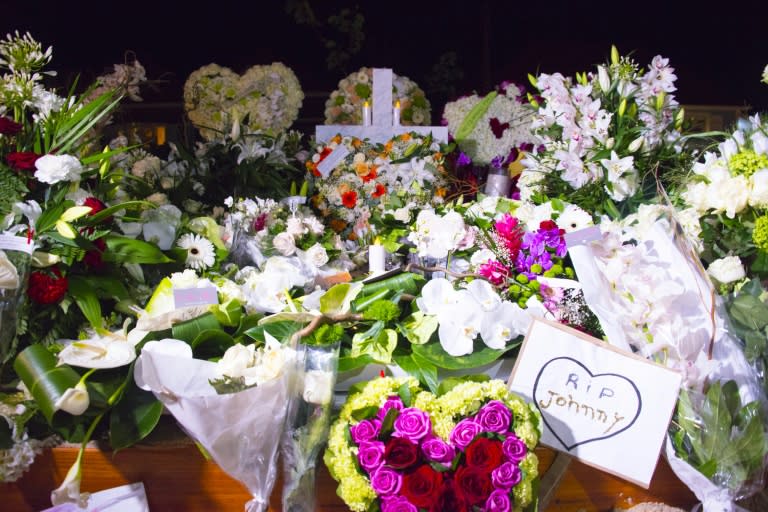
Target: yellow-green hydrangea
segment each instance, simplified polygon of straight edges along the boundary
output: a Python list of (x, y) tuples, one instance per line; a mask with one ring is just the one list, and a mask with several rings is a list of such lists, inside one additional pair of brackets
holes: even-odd
[(768, 251), (768, 216), (764, 216), (758, 218), (755, 222), (755, 224), (752, 236), (753, 241), (756, 247), (764, 251)]
[(768, 168), (768, 156), (764, 154), (758, 154), (754, 151), (750, 149), (744, 149), (731, 157), (728, 163), (728, 167), (734, 174), (749, 177), (753, 175), (756, 171), (764, 168)]
[(530, 504), (533, 498), (532, 480), (525, 478), (513, 488), (513, 493), (515, 505), (515, 510), (518, 510), (518, 505), (521, 509)]

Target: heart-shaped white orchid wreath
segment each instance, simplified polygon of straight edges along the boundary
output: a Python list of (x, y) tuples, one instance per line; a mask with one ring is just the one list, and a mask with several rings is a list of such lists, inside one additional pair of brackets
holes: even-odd
[(240, 75), (228, 68), (213, 64), (208, 64), (191, 73), (184, 86), (185, 109), (190, 120), (199, 129), (202, 136), (209, 141), (223, 139), (231, 130), (234, 123), (239, 123), (242, 129), (252, 133), (257, 131), (275, 134), (287, 130), (296, 119), (304, 97), (299, 81), (293, 71), (282, 63), (276, 62), (269, 65), (256, 65), (248, 69), (244, 74)]

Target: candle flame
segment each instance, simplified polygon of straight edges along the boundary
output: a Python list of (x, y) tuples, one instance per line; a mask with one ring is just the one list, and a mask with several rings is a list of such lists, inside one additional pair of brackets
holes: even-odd
[(401, 108), (401, 104), (399, 98), (396, 102), (395, 107), (396, 108), (400, 109)]
[(366, 99), (364, 102), (364, 107), (369, 107), (369, 103)]
[(377, 236), (374, 240), (374, 245), (381, 245), (381, 238)]

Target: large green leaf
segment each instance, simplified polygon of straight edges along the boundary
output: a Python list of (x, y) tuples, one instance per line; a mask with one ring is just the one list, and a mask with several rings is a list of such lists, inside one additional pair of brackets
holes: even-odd
[(455, 140), (460, 143), (470, 135), (479, 121), (485, 114), (498, 94), (495, 90), (489, 93), (470, 110), (458, 128), (455, 135)]
[[(378, 320), (370, 331), (363, 333), (358, 333), (353, 336), (351, 354), (354, 357), (366, 354), (370, 356), (376, 361), (385, 364), (390, 363), (392, 358), (392, 354), (397, 345), (398, 337), (396, 332), (392, 329), (382, 328), (384, 323)], [(377, 325), (380, 328), (376, 329)]]
[(78, 306), (90, 324), (95, 329), (103, 329), (103, 319), (101, 315), (101, 306), (94, 288), (89, 284), (88, 280), (81, 276), (73, 275), (69, 277), (69, 291)]
[(129, 447), (146, 437), (155, 427), (159, 421), (163, 410), (163, 404), (156, 399), (152, 393), (139, 389), (131, 378), (121, 399), (111, 411), (109, 436), (112, 448), (116, 451)]
[(443, 349), (439, 343), (431, 343), (424, 345), (412, 345), (413, 352), (419, 355), (439, 368), (455, 370), (474, 368), (490, 363), (496, 360), (507, 352), (519, 346), (520, 342), (512, 344), (502, 350), (497, 350), (489, 348), (482, 343), (475, 341), (473, 353), (465, 356), (451, 356)]
[(200, 332), (196, 338), (192, 341), (191, 345), (193, 349), (194, 357), (198, 359), (212, 359), (221, 357), (227, 349), (235, 344), (234, 338), (222, 330), (218, 329), (213, 329)]
[(115, 235), (109, 235), (103, 238), (107, 246), (108, 250), (104, 252), (103, 256), (105, 261), (112, 261), (120, 263), (131, 263), (150, 264), (169, 263), (174, 261), (168, 257), (154, 244), (143, 241)]
[(127, 201), (104, 209), (95, 214), (83, 218), (81, 222), (87, 226), (94, 226), (99, 224), (109, 217), (114, 215), (119, 212), (124, 210), (137, 208), (154, 208), (157, 206), (152, 203), (147, 201), (134, 200), (136, 201)]
[(350, 283), (340, 283), (333, 286), (324, 294), (320, 298), (320, 312), (326, 315), (336, 315), (345, 314), (349, 312), (351, 308), (351, 303), (361, 291), (363, 287), (362, 283), (356, 282)]
[(733, 300), (728, 309), (733, 319), (753, 330), (758, 330), (763, 328), (768, 325), (768, 305), (762, 302), (759, 298), (749, 294), (741, 294)]
[(339, 358), (338, 369), (339, 373), (355, 370), (374, 363), (374, 359), (368, 353), (360, 356), (342, 356)]
[(73, 388), (80, 381), (80, 375), (67, 365), (58, 366), (57, 358), (41, 345), (35, 343), (19, 353), (13, 365), (15, 371), (30, 392), (47, 421), (51, 422), (56, 411), (55, 403), (69, 388)]
[(425, 315), (422, 311), (417, 311), (405, 318), (399, 326), (401, 331), (404, 335), (412, 344), (419, 345), (423, 345), (429, 342), (439, 325), (436, 315)]
[(435, 394), (438, 388), (438, 379), (436, 366), (417, 354), (413, 353), (412, 354), (396, 355), (393, 358), (396, 364), (406, 372), (418, 379), (421, 383), (425, 385)]
[(266, 331), (278, 340), (284, 343), (289, 341), (292, 335), (303, 327), (303, 324), (288, 320), (281, 321), (257, 326), (244, 331), (244, 334), (256, 341), (263, 342), (265, 341), (264, 331)]
[(187, 321), (172, 325), (172, 335), (174, 339), (185, 341), (190, 344), (202, 333), (209, 330), (220, 330), (221, 326), (213, 313), (208, 313)]
[(378, 281), (371, 283), (365, 284), (361, 293), (362, 296), (370, 296), (378, 293), (382, 290), (396, 290), (403, 293), (408, 293), (414, 295), (418, 294), (425, 281), (424, 277), (418, 274), (408, 272), (404, 272), (383, 280)]

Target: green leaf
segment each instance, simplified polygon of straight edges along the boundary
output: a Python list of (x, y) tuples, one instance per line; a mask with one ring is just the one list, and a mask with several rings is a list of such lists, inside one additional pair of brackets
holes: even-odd
[(474, 368), (490, 363), (496, 360), (507, 352), (519, 346), (520, 342), (510, 345), (502, 350), (490, 349), (481, 342), (475, 342), (474, 350), (472, 354), (458, 357), (449, 355), (442, 347), (439, 343), (431, 343), (424, 345), (412, 345), (412, 349), (414, 353), (419, 355), (439, 368), (455, 370)]
[(211, 311), (222, 326), (233, 327), (239, 325), (243, 314), (242, 306), (239, 301), (234, 299), (228, 301), (225, 303), (216, 305)]
[(138, 208), (155, 208), (156, 206), (152, 202), (135, 200), (136, 201), (126, 201), (126, 202), (111, 206), (102, 210), (95, 214), (82, 219), (82, 223), (87, 226), (94, 226), (99, 224), (109, 217), (114, 215), (118, 212), (129, 209)]
[(438, 378), (436, 366), (420, 356), (414, 353), (414, 354), (395, 355), (393, 358), (397, 365), (409, 374), (416, 378), (434, 393), (438, 390)]
[(158, 423), (163, 411), (163, 405), (152, 393), (139, 389), (131, 378), (121, 399), (111, 411), (109, 435), (111, 445), (115, 452), (133, 445), (150, 434)]
[(289, 341), (292, 335), (302, 328), (302, 324), (292, 321), (285, 320), (272, 323), (262, 324), (244, 331), (244, 334), (255, 340), (263, 343), (265, 340), (264, 331), (266, 331), (278, 340), (284, 343)]
[(28, 347), (17, 355), (13, 365), (15, 371), (30, 392), (47, 421), (51, 423), (56, 409), (54, 404), (69, 388), (73, 388), (80, 381), (80, 375), (67, 365), (57, 366), (58, 362), (56, 357), (52, 354), (42, 345), (36, 344)]
[(759, 330), (768, 325), (768, 306), (757, 297), (750, 294), (740, 294), (729, 305), (728, 310), (733, 320), (752, 330)]
[(35, 227), (36, 233), (42, 233), (50, 230), (54, 227), (56, 222), (68, 206), (72, 206), (69, 201), (64, 203), (60, 203), (50, 207), (46, 208), (37, 220)]
[(69, 290), (70, 294), (92, 327), (98, 330), (103, 328), (103, 319), (101, 315), (101, 306), (94, 288), (89, 283), (87, 279), (81, 276), (71, 275), (69, 278)]
[(194, 358), (207, 360), (221, 357), (227, 349), (235, 344), (233, 337), (219, 329), (211, 329), (200, 332), (191, 343), (193, 350)]
[(352, 411), (351, 416), (354, 420), (360, 421), (374, 417), (375, 417), (379, 409), (379, 406), (369, 406), (363, 408)]
[(410, 407), (412, 398), (410, 388), (408, 383), (404, 382), (398, 389), (398, 395), (401, 399), (403, 403), (406, 408)]
[(105, 261), (112, 261), (120, 263), (131, 263), (150, 264), (169, 263), (174, 261), (165, 255), (155, 244), (143, 241), (115, 235), (109, 235), (103, 238), (107, 246), (108, 250), (103, 253), (103, 257)]
[[(371, 356), (377, 362), (384, 364), (390, 363), (392, 359), (392, 354), (397, 345), (397, 333), (392, 329), (380, 329), (376, 334), (358, 333), (353, 336), (351, 353), (352, 357), (366, 354)], [(380, 324), (383, 328), (383, 322), (378, 321), (373, 325)]]
[(426, 315), (420, 311), (416, 311), (405, 319), (399, 326), (403, 334), (412, 344), (419, 345), (423, 345), (427, 343), (438, 329), (439, 323), (436, 315)]
[(485, 114), (488, 110), (498, 94), (495, 90), (489, 93), (470, 110), (458, 128), (455, 135), (455, 140), (461, 145), (462, 141), (470, 135), (479, 121)]
[(363, 284), (358, 282), (351, 283), (340, 283), (333, 286), (324, 294), (320, 298), (320, 310), (322, 314), (329, 315), (345, 314), (350, 311), (351, 305), (351, 301), (360, 293), (363, 288)]
[(202, 332), (209, 330), (220, 330), (221, 328), (215, 316), (211, 313), (207, 313), (193, 319), (172, 325), (172, 335), (174, 339), (181, 340), (191, 344)]
[(353, 357), (347, 356), (339, 357), (338, 370), (339, 373), (344, 372), (355, 370), (363, 367), (367, 365), (375, 362), (372, 356), (365, 354)]
[(437, 391), (437, 395), (440, 396), (444, 395), (458, 385), (467, 382), (485, 382), (490, 380), (490, 376), (483, 374), (477, 374), (475, 375), (469, 375), (458, 377), (449, 377), (441, 381)]
[(372, 283), (365, 284), (361, 293), (362, 296), (368, 296), (380, 293), (381, 290), (397, 290), (403, 293), (408, 293), (414, 295), (418, 294), (425, 281), (424, 277), (414, 273), (404, 272), (383, 280)]

